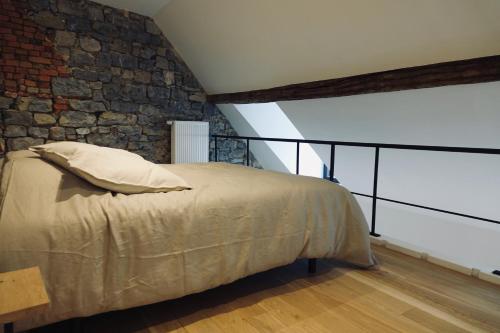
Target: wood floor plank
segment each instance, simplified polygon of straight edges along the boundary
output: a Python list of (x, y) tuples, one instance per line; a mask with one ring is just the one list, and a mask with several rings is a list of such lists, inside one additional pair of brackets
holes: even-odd
[(421, 325), (433, 330), (434, 332), (445, 333), (465, 333), (468, 331), (446, 321), (440, 319), (432, 315), (417, 308), (406, 311), (404, 316), (408, 318)]
[(378, 291), (361, 298), (356, 299), (345, 304), (379, 321), (397, 331), (402, 332), (408, 332), (408, 331), (417, 333), (419, 332), (426, 333), (433, 332), (418, 323), (417, 323), (408, 318), (404, 317), (405, 313), (415, 308), (407, 303), (399, 300), (381, 292)]
[(353, 273), (373, 278), (378, 282), (412, 296), (439, 311), (451, 314), (457, 319), (487, 331), (500, 331), (500, 287), (432, 264), (427, 262), (403, 255), (384, 248), (376, 248), (377, 257), (384, 263), (379, 271), (358, 271)]
[(349, 272), (350, 276), (360, 281), (364, 281), (365, 283), (373, 285), (379, 290), (391, 296), (409, 304), (414, 307), (433, 314), (434, 316), (470, 331), (485, 332), (485, 330), (480, 328), (480, 327), (463, 320), (454, 313), (444, 311), (433, 305), (420, 300), (420, 297), (416, 297), (413, 295), (409, 295), (407, 292), (399, 290), (390, 286), (386, 285), (382, 282), (377, 281), (358, 272)]
[(446, 294), (451, 294), (463, 301), (474, 299), (474, 305), (484, 310), (493, 309), (500, 312), (500, 293), (491, 292), (493, 286), (489, 283), (436, 265), (414, 258), (380, 247), (376, 247), (377, 257), (384, 261), (383, 270), (393, 275), (397, 275), (402, 276), (410, 282), (414, 282), (422, 287), (441, 292), (445, 291)]
[[(315, 328), (318, 324), (322, 330), (334, 333), (348, 333), (371, 332), (369, 331), (360, 329), (358, 325), (352, 321), (350, 319), (336, 313), (329, 311), (313, 317), (309, 320), (315, 323)], [(286, 332), (284, 329), (282, 332)]]
[(245, 319), (246, 321), (260, 332), (264, 333), (268, 333), (277, 332), (281, 330), (286, 328), (286, 326), (271, 314), (266, 312), (256, 316), (250, 317)]
[(348, 320), (361, 330), (366, 331), (372, 332), (389, 333), (395, 333), (400, 332), (389, 325), (383, 322), (385, 320), (382, 318), (378, 318), (373, 316), (369, 313), (361, 311), (352, 306), (348, 304), (343, 305), (330, 310), (330, 311), (344, 318), (350, 318)]
[[(303, 333), (350, 332), (500, 332), (500, 286), (491, 284), (382, 247), (374, 246), (374, 251), (380, 262), (379, 270), (362, 270), (347, 264), (329, 260), (318, 260), (318, 273), (312, 275), (307, 273), (307, 260), (300, 260), (293, 264), (251, 276), (212, 290), (178, 299), (127, 310), (98, 315), (86, 319), (85, 333), (123, 332), (176, 333), (207, 333), (246, 332), (250, 333), (293, 332)], [(35, 333), (56, 332), (66, 332), (64, 322), (34, 330)]]
[[(277, 332), (289, 333), (288, 332), (295, 333), (293, 332), (300, 333), (329, 333), (334, 332), (333, 328), (332, 328), (331, 324), (327, 327), (324, 326), (321, 321), (322, 321), (320, 317), (325, 315), (325, 313), (321, 313), (323, 314), (306, 319)], [(347, 330), (342, 330), (345, 331)]]

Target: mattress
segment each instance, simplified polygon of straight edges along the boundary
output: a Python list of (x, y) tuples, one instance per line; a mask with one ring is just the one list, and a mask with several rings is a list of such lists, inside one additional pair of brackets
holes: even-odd
[(100, 189), (27, 151), (9, 153), (3, 169), (0, 192), (1, 198), (0, 227), (0, 272), (35, 266), (40, 267), (51, 303), (48, 311), (18, 324), (18, 328), (30, 328), (61, 320), (163, 301), (212, 288), (255, 273), (291, 263), (298, 258), (336, 258), (364, 267), (374, 265), (374, 259), (369, 246), (368, 226), (357, 202), (348, 190), (341, 186), (324, 180), (220, 163), (162, 165), (194, 186), (192, 190), (126, 195)]

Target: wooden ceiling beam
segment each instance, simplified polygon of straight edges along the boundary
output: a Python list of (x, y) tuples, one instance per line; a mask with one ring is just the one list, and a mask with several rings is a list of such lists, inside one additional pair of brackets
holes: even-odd
[(500, 55), (419, 66), (332, 79), (289, 85), (267, 89), (240, 92), (209, 95), (206, 100), (215, 104), (235, 104), (258, 103), (324, 98), (406, 90), (413, 89), (428, 88), (451, 85), (478, 83), (496, 81), (500, 81)]

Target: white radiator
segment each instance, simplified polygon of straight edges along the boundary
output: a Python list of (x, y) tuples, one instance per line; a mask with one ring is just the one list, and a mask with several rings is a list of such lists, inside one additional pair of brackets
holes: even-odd
[(172, 157), (171, 159), (172, 163), (201, 163), (209, 161), (209, 122), (185, 121), (174, 121), (172, 125), (171, 137)]

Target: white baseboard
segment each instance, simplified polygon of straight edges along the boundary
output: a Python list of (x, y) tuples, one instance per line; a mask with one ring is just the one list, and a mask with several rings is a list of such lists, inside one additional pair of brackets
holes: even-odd
[(436, 257), (430, 255), (424, 252), (420, 252), (397, 245), (390, 242), (384, 239), (379, 238), (375, 237), (369, 237), (372, 244), (386, 248), (415, 258), (423, 260), (448, 269), (467, 275), (495, 284), (500, 285), (500, 277), (486, 272), (482, 272), (478, 269), (474, 268), (469, 268), (443, 259)]

